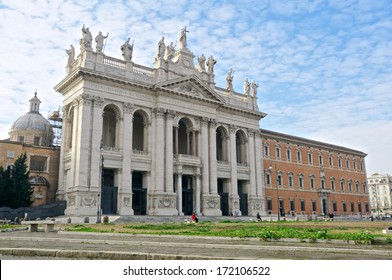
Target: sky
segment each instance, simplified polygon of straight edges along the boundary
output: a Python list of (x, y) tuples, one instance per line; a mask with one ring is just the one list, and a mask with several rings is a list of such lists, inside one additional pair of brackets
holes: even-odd
[(52, 88), (66, 76), (65, 68), (67, 61), (66, 49), (73, 43), (78, 56), (82, 24), (90, 29), (94, 38), (100, 30), (105, 36), (109, 32), (104, 51), (106, 55), (122, 59), (120, 47), (129, 36), (134, 43), (133, 62), (152, 67), (158, 42), (163, 35), (167, 44), (172, 41), (176, 44), (181, 29), (186, 26), (189, 31), (187, 35), (188, 47), (196, 56), (203, 54), (207, 57), (211, 55), (218, 61), (215, 67), (215, 80), (218, 87), (226, 87), (225, 78), (230, 68), (235, 70), (233, 84), (235, 92), (243, 92), (243, 83), (246, 78), (259, 83), (258, 94), (259, 110), (269, 115), (260, 121), (261, 128), (350, 148), (367, 153), (366, 166), (368, 175), (375, 173), (392, 174), (392, 0), (313, 0), (286, 1), (282, 0), (188, 0), (143, 1), (139, 0), (84, 1), (30, 0), (22, 1), (0, 0), (0, 37), (2, 41), (0, 49), (0, 139), (7, 139), (12, 122), (29, 111), (29, 101), (36, 90), (41, 101), (40, 113), (44, 116), (62, 106), (62, 96)]

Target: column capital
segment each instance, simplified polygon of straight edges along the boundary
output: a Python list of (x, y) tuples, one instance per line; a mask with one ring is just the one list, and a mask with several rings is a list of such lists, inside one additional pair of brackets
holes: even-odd
[(210, 124), (210, 128), (215, 128), (217, 125), (218, 124), (216, 119), (210, 119), (209, 126)]
[(133, 111), (135, 107), (134, 106), (132, 103), (127, 103), (126, 101), (123, 105), (124, 113), (130, 113), (130, 115)]
[(209, 121), (209, 118), (205, 117), (202, 117), (200, 118), (201, 126), (207, 126)]
[(166, 119), (171, 120), (173, 120), (176, 114), (176, 111), (172, 110), (167, 110), (166, 113)]
[(238, 128), (237, 126), (230, 124), (229, 129), (230, 129), (230, 133), (235, 133)]
[(154, 108), (152, 111), (154, 116), (157, 118), (164, 118), (165, 113), (165, 109), (163, 108)]
[(103, 106), (104, 100), (104, 99), (98, 96), (94, 96), (93, 98), (94, 106), (97, 107), (101, 108)]

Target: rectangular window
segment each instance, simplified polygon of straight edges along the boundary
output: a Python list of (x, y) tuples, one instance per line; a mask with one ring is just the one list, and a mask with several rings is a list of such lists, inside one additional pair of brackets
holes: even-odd
[(337, 212), (337, 203), (335, 202), (333, 202), (333, 211), (336, 212)]
[(329, 157), (329, 167), (333, 167), (333, 158), (331, 157)]
[(268, 211), (272, 211), (272, 200), (273, 199), (269, 198), (267, 200), (267, 209)]
[(334, 191), (335, 191), (335, 181), (331, 181), (331, 190)]
[(14, 158), (15, 154), (14, 151), (7, 151), (7, 157), (10, 158)]
[(289, 187), (293, 187), (293, 178), (294, 177), (290, 176), (288, 178), (288, 183)]
[(300, 162), (302, 161), (301, 152), (302, 151), (297, 151), (297, 161)]
[(277, 183), (280, 187), (282, 184), (282, 176), (280, 175), (278, 175), (277, 179)]
[(354, 204), (352, 201), (350, 204), (351, 208), (351, 212), (355, 212), (354, 205)]
[(34, 138), (34, 145), (40, 145), (40, 137), (36, 136)]
[(342, 205), (343, 213), (346, 213), (347, 212), (346, 203), (344, 202), (342, 202)]
[(306, 211), (305, 208), (305, 200), (301, 200), (300, 203), (301, 211)]
[(361, 213), (362, 211), (362, 207), (361, 202), (358, 202), (358, 212)]
[(302, 188), (304, 187), (303, 182), (303, 178), (301, 177), (299, 177), (299, 187)]
[(340, 181), (340, 191), (343, 192), (344, 192), (344, 181)]
[(352, 184), (350, 181), (348, 184), (349, 192), (352, 193)]
[(369, 212), (369, 206), (366, 202), (365, 204), (365, 211), (368, 212)]
[(355, 185), (356, 187), (356, 192), (359, 193), (359, 184), (357, 181)]
[(316, 201), (312, 201), (312, 211), (315, 212), (317, 211), (317, 208)]
[(322, 165), (323, 163), (323, 159), (322, 155), (319, 155), (319, 164)]
[(346, 168), (349, 169), (350, 169), (350, 162), (348, 158), (346, 161)]
[(19, 144), (20, 143), (24, 143), (24, 136), (19, 136), (18, 139)]
[(295, 211), (295, 201), (294, 200), (290, 200), (290, 211)]
[(278, 146), (276, 149), (276, 157), (279, 158), (280, 158), (280, 149)]
[(342, 168), (342, 161), (340, 157), (338, 160), (338, 167), (341, 168)]
[(287, 160), (290, 161), (291, 159), (291, 152), (288, 148), (286, 151)]
[(310, 186), (312, 190), (313, 188), (314, 190), (315, 184), (314, 178), (311, 178), (310, 181)]
[(31, 171), (43, 172), (47, 172), (48, 170), (48, 157), (42, 156), (30, 156), (30, 165), (29, 167)]
[(312, 154), (309, 153), (308, 156), (308, 160), (309, 164), (312, 164)]
[(324, 189), (325, 189), (325, 180), (322, 179), (321, 182), (321, 188)]
[(265, 157), (269, 157), (269, 148), (270, 147), (266, 146), (264, 148), (264, 153)]
[(271, 183), (271, 178), (270, 174), (266, 174), (265, 179), (266, 181), (266, 185), (270, 185)]
[(354, 160), (353, 163), (353, 169), (356, 170), (356, 160)]

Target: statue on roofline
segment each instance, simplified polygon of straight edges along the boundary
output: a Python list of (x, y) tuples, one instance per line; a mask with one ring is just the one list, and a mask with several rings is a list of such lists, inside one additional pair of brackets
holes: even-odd
[(131, 45), (130, 43), (130, 39), (129, 37), (125, 43), (121, 46), (122, 55), (125, 61), (130, 61), (132, 60), (132, 56), (133, 52), (134, 43), (133, 41)]
[(185, 48), (187, 48), (187, 37), (186, 33), (189, 32), (186, 28), (186, 25), (181, 31), (179, 39), (179, 47), (180, 49)]

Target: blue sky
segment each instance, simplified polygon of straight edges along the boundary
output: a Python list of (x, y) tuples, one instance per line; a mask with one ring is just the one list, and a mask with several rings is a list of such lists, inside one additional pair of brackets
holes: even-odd
[(78, 55), (82, 24), (88, 26), (94, 37), (100, 32), (110, 34), (104, 50), (106, 55), (121, 58), (120, 46), (129, 37), (135, 42), (133, 62), (151, 67), (159, 39), (165, 35), (165, 43), (176, 42), (181, 28), (188, 26), (188, 47), (196, 56), (203, 53), (206, 57), (213, 55), (216, 60), (215, 75), (217, 86), (225, 87), (225, 76), (231, 67), (234, 71), (234, 89), (242, 93), (243, 81), (247, 78), (261, 83), (258, 92), (259, 109), (269, 115), (259, 124), (263, 128), (360, 150), (368, 154), (366, 161), (368, 173), (392, 173), (392, 155), (390, 146), (392, 142), (392, 0), (349, 1), (338, 0), (324, 1), (281, 1), (277, 0), (211, 1), (194, 0), (190, 1), (173, 0), (159, 1), (44, 1), (26, 1), (0, 0), (0, 36), (2, 43), (0, 50), (0, 139), (8, 138), (8, 132), (13, 122), (28, 111), (28, 102), (36, 89), (41, 100), (41, 112), (45, 117), (49, 111), (58, 109), (62, 102), (61, 96), (52, 89), (64, 77), (67, 58), (65, 50), (72, 43)]

